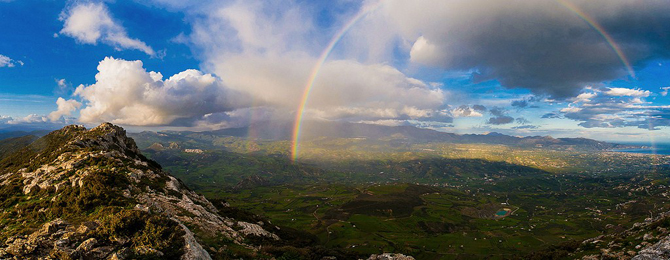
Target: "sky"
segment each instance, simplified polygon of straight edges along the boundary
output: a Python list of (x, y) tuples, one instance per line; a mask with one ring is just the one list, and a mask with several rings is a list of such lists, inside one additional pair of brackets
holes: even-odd
[(205, 130), (245, 126), (263, 121), (326, 120), (388, 125), (408, 125), (462, 134), (495, 132), (523, 136), (585, 137), (608, 141), (670, 141), (670, 6), (664, 0), (548, 0), (532, 1), (510, 0), (415, 0), (330, 0), (326, 1), (280, 0), (190, 1), (186, 0), (70, 1), (36, 0), (0, 0), (0, 129), (56, 128), (68, 124), (92, 125), (107, 121), (136, 130), (156, 129)]

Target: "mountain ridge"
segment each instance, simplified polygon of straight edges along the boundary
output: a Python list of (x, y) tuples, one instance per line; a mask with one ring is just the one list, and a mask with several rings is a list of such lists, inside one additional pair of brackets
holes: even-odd
[[(600, 150), (634, 148), (639, 148), (640, 146), (611, 143), (581, 137), (559, 138), (548, 136), (532, 136), (518, 137), (495, 132), (484, 134), (457, 134), (410, 126), (388, 126), (358, 123), (338, 122), (307, 121), (302, 124), (301, 140), (306, 141), (325, 137), (330, 138), (364, 138), (374, 140), (384, 140), (393, 139), (416, 143), (442, 142), (447, 143), (457, 143), (461, 144), (470, 143), (497, 144), (519, 146), (551, 147), (558, 148), (575, 148)], [(186, 131), (166, 131), (133, 133), (132, 136), (139, 136), (153, 134), (166, 134), (175, 137), (183, 137), (193, 134), (217, 136), (231, 136), (251, 139), (278, 140), (292, 140), (293, 134), (293, 124), (286, 122), (260, 122), (247, 127), (231, 128), (200, 132)]]
[(51, 133), (0, 161), (0, 197), (2, 212), (0, 216), (0, 239), (6, 242), (0, 246), (0, 258), (29, 259), (99, 259), (112, 257), (116, 259), (133, 258), (153, 259), (158, 258), (211, 259), (210, 253), (221, 253), (225, 248), (206, 248), (200, 242), (215, 239), (223, 239), (250, 252), (257, 251), (255, 247), (245, 243), (251, 237), (264, 237), (271, 240), (279, 240), (278, 236), (265, 230), (260, 224), (241, 221), (219, 215), (219, 209), (204, 197), (193, 192), (177, 179), (162, 170), (158, 164), (141, 155), (134, 141), (127, 137), (124, 128), (105, 123), (90, 130), (80, 126), (69, 126)]

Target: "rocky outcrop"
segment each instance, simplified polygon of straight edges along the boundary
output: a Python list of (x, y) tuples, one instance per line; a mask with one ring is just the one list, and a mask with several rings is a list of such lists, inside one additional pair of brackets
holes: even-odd
[(670, 259), (670, 212), (666, 212), (655, 217), (646, 219), (644, 222), (636, 223), (630, 228), (626, 230), (603, 235), (583, 241), (574, 253), (582, 255), (581, 259), (586, 260), (604, 259), (637, 260), (653, 260)]
[[(38, 151), (36, 155), (22, 164), (21, 158), (12, 158), (12, 166), (21, 165), (0, 173), (0, 188), (7, 191), (0, 194), (4, 200), (9, 200), (4, 209), (0, 208), (1, 218), (13, 217), (26, 223), (25, 227), (0, 224), (0, 237), (8, 237), (0, 247), (0, 259), (61, 259), (65, 258), (104, 259), (122, 259), (133, 256), (148, 255), (159, 257), (169, 254), (181, 254), (181, 259), (212, 259), (199, 241), (222, 237), (239, 246), (256, 251), (256, 247), (244, 244), (245, 238), (252, 236), (269, 237), (278, 241), (279, 237), (258, 225), (239, 221), (218, 214), (218, 210), (205, 197), (190, 190), (178, 180), (162, 170), (158, 164), (142, 156), (134, 141), (126, 136), (126, 132), (120, 127), (107, 123), (89, 130), (81, 126), (69, 126), (54, 132), (35, 142), (42, 146), (29, 147), (25, 152)], [(30, 227), (28, 216), (51, 220), (36, 229)], [(11, 193), (12, 189), (20, 190), (19, 194)], [(177, 245), (182, 248), (170, 248)]]
[(402, 254), (389, 253), (385, 253), (383, 254), (378, 254), (380, 255), (375, 254), (371, 255), (368, 259), (369, 260), (412, 260), (416, 259), (411, 256), (407, 256)]
[(638, 253), (632, 260), (661, 260), (670, 259), (670, 237), (666, 237), (658, 242), (645, 248)]

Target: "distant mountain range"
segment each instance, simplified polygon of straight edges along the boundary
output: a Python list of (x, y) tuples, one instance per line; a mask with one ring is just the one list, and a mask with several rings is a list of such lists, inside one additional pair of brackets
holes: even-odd
[[(640, 146), (617, 144), (583, 138), (554, 138), (550, 136), (537, 136), (517, 137), (494, 132), (486, 134), (467, 134), (463, 135), (438, 131), (429, 129), (418, 128), (413, 126), (388, 126), (356, 123), (336, 122), (323, 122), (309, 121), (302, 124), (301, 140), (312, 140), (320, 138), (363, 138), (375, 141), (398, 141), (412, 143), (430, 143), (435, 142), (468, 144), (466, 143), (497, 144), (515, 146), (533, 147), (590, 149), (599, 150), (635, 148)], [(184, 132), (166, 131), (161, 133), (176, 137), (184, 137), (195, 134), (214, 136), (232, 136), (245, 138), (271, 140), (291, 140), (293, 132), (293, 124), (286, 122), (265, 122), (246, 127), (232, 128), (202, 132)], [(152, 132), (146, 132), (132, 135), (141, 139), (141, 135), (147, 135)]]
[(16, 130), (0, 130), (0, 140), (11, 138), (27, 136), (32, 135), (30, 136), (40, 137), (45, 135), (52, 131), (48, 130), (34, 130), (30, 131)]
[[(486, 144), (494, 144), (525, 147), (537, 147), (555, 149), (578, 149), (599, 150), (640, 148), (643, 146), (627, 144), (618, 144), (577, 137), (573, 138), (554, 138), (550, 136), (528, 136), (524, 137), (512, 136), (494, 132), (486, 134), (457, 134), (409, 126), (388, 126), (356, 123), (338, 122), (327, 122), (307, 121), (302, 124), (301, 140), (306, 141), (327, 138), (362, 138), (374, 142), (431, 143)], [(183, 142), (194, 139), (201, 140), (229, 136), (252, 139), (271, 140), (279, 141), (284, 140), (291, 140), (293, 132), (293, 124), (289, 122), (262, 122), (246, 127), (222, 129), (211, 131), (196, 132), (190, 131), (161, 131), (157, 132), (147, 131), (139, 133), (130, 133), (129, 135), (137, 140), (141, 148), (147, 148), (159, 139), (163, 142)], [(49, 130), (17, 131), (6, 131), (0, 130), (0, 140), (25, 136), (41, 137), (47, 134)]]

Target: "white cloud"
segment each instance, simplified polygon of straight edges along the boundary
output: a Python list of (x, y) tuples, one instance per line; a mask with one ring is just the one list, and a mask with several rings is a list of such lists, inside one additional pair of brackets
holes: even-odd
[(18, 60), (14, 60), (8, 57), (1, 54), (0, 55), (0, 67), (15, 67), (18, 63), (18, 65), (23, 66), (24, 64), (23, 62)]
[(64, 26), (60, 33), (71, 37), (82, 43), (91, 44), (96, 44), (100, 42), (110, 45), (119, 50), (124, 49), (132, 49), (139, 50), (151, 56), (155, 56), (156, 52), (145, 43), (139, 40), (128, 37), (127, 33), (125, 28), (112, 18), (110, 13), (104, 3), (94, 3), (80, 3), (62, 12), (59, 19), (64, 22)]
[(670, 87), (661, 87), (662, 91), (659, 93), (663, 96), (667, 96), (670, 89)]
[[(226, 86), (249, 94), (260, 101), (290, 113), (298, 108), (303, 92), (315, 66), (320, 62), (317, 57), (326, 44), (315, 44), (315, 35), (324, 35), (312, 25), (313, 18), (309, 11), (295, 2), (288, 1), (236, 1), (231, 4), (211, 5), (194, 23), (190, 40), (198, 49), (203, 50), (202, 57), (205, 61), (205, 68), (221, 77)], [(439, 115), (448, 94), (440, 86), (409, 77), (397, 69), (384, 63), (358, 61), (354, 59), (339, 59), (331, 57), (319, 70), (307, 104), (307, 115), (327, 119), (340, 119), (347, 118), (354, 120), (402, 117), (427, 119)]]
[(445, 59), (444, 54), (432, 43), (422, 36), (420, 36), (414, 43), (410, 51), (410, 60), (413, 62), (423, 63), (428, 64), (432, 64), (436, 61), (440, 61)]
[(7, 122), (7, 124), (13, 125), (26, 124), (31, 124), (44, 123), (48, 122), (48, 118), (45, 116), (35, 114), (31, 114), (27, 116), (22, 118), (16, 119), (12, 119)]
[(650, 91), (637, 89), (619, 88), (610, 88), (604, 93), (611, 96), (620, 96), (639, 97), (648, 97), (651, 93)]
[(481, 117), (484, 115), (481, 113), (482, 109), (478, 110), (470, 107), (466, 105), (463, 105), (456, 108), (451, 111), (454, 117)]
[(65, 79), (55, 79), (55, 81), (60, 89), (64, 89), (68, 87), (68, 84), (67, 84)]
[[(391, 66), (379, 64), (364, 64), (349, 60), (327, 61), (321, 69), (310, 94), (307, 106), (312, 114), (322, 118), (337, 119), (350, 117), (391, 118), (397, 117), (426, 118), (431, 116), (444, 105), (447, 94), (444, 90), (416, 79), (410, 78)], [(312, 68), (317, 61), (311, 57), (287, 56), (238, 55), (215, 62), (215, 69), (218, 75), (227, 75), (221, 78), (231, 88), (248, 93), (258, 100), (289, 111), (297, 109)]]
[(100, 62), (96, 76), (96, 83), (88, 86), (80, 85), (76, 90), (74, 95), (82, 99), (84, 106), (80, 111), (80, 121), (87, 123), (108, 121), (113, 123), (139, 126), (189, 124), (207, 114), (228, 111), (249, 106), (250, 102), (248, 97), (236, 91), (226, 88), (219, 79), (209, 74), (204, 74), (197, 70), (187, 70), (174, 75), (164, 80), (162, 74), (157, 72), (146, 72), (141, 61), (128, 61), (109, 57)]
[(3, 124), (7, 124), (8, 122), (13, 120), (13, 118), (9, 116), (6, 116), (0, 115), (0, 125)]
[(65, 116), (69, 116), (75, 111), (81, 107), (81, 103), (75, 100), (66, 100), (61, 97), (60, 96), (57, 100), (57, 110), (52, 112), (48, 115), (48, 118), (53, 122), (60, 120), (61, 118)]
[[(576, 98), (566, 107), (559, 110), (560, 114), (566, 118), (578, 121), (580, 126), (588, 128), (616, 128), (632, 126), (645, 129), (656, 130), (660, 127), (670, 126), (670, 108), (663, 106), (654, 106), (645, 100), (651, 93), (645, 90), (622, 88), (589, 88), (586, 92), (581, 94)], [(558, 117), (558, 113), (551, 113), (544, 116), (547, 117)]]
[(597, 95), (597, 94), (592, 92), (588, 92), (586, 93), (582, 93), (580, 94), (572, 100), (576, 103), (581, 102), (590, 102), (592, 98), (596, 97)]

